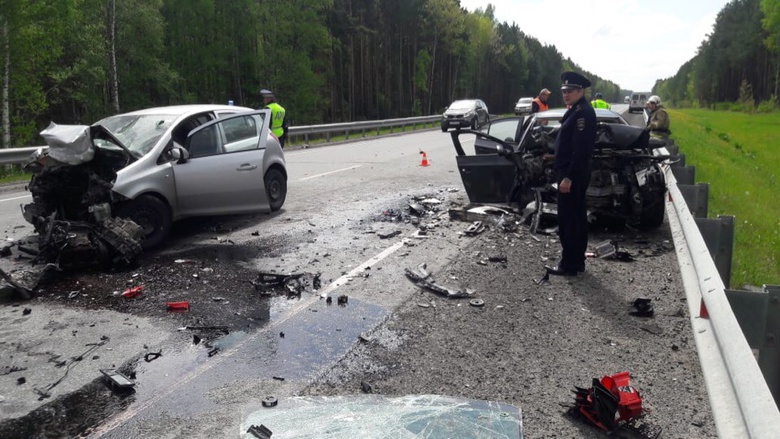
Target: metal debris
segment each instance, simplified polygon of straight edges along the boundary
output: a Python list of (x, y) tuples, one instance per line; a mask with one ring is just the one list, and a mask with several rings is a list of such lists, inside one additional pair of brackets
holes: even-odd
[(131, 389), (135, 386), (135, 382), (120, 372), (115, 369), (100, 369), (100, 371), (104, 376), (109, 384), (110, 383), (112, 388), (117, 389), (123, 390), (127, 389)]
[(272, 435), (272, 431), (263, 425), (261, 424), (260, 426), (254, 425), (250, 426), (246, 433), (252, 434), (252, 435), (259, 439), (270, 439)]
[(636, 310), (631, 312), (630, 314), (635, 316), (642, 317), (653, 317), (654, 313), (654, 308), (649, 298), (640, 298), (642, 297), (636, 299), (633, 303), (633, 305)]
[(484, 300), (480, 299), (471, 299), (469, 302), (470, 305), (476, 307), (483, 307), (485, 304)]
[(161, 350), (157, 352), (150, 352), (144, 355), (144, 361), (148, 363), (153, 361), (162, 356)]
[(462, 233), (469, 236), (473, 236), (477, 235), (481, 233), (485, 230), (485, 226), (483, 222), (481, 221), (475, 221)]
[(467, 290), (463, 291), (449, 288), (436, 284), (434, 280), (430, 278), (431, 274), (426, 271), (426, 264), (421, 264), (414, 270), (407, 268), (405, 270), (406, 276), (416, 284), (417, 286), (439, 294), (449, 298), (465, 298), (470, 297), (474, 294), (473, 291)]
[(395, 230), (390, 232), (377, 233), (377, 237), (378, 236), (382, 239), (388, 239), (399, 235), (403, 232), (399, 230)]
[(276, 406), (278, 403), (278, 399), (272, 396), (268, 396), (262, 400), (262, 405), (265, 407), (272, 407)]

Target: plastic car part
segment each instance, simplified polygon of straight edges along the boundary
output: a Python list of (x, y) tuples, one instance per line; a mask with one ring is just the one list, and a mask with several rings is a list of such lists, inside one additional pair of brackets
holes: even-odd
[(485, 227), (482, 221), (474, 221), (464, 232), (465, 235), (472, 236), (477, 235), (481, 233), (485, 230)]
[(642, 399), (636, 388), (630, 386), (630, 376), (628, 372), (621, 372), (610, 376), (605, 376), (600, 380), (593, 378), (592, 388), (586, 389), (575, 386), (575, 404), (574, 409), (590, 423), (605, 431), (612, 432), (631, 423), (643, 415)]
[(253, 425), (248, 428), (247, 433), (251, 434), (257, 438), (262, 439), (270, 439), (272, 435), (272, 431), (263, 425), (262, 424), (259, 426)]
[(278, 399), (272, 396), (268, 396), (262, 400), (262, 403), (263, 407), (275, 407), (278, 403)]
[(120, 389), (127, 389), (135, 387), (135, 382), (123, 374), (119, 372), (115, 369), (101, 369), (100, 371), (112, 385), (112, 387)]
[(483, 307), (485, 304), (484, 300), (480, 299), (471, 299), (469, 302), (470, 305), (476, 307)]

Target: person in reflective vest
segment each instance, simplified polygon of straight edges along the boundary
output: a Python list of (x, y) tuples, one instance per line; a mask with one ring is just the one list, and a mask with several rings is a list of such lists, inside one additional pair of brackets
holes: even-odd
[(532, 102), (532, 113), (536, 113), (541, 111), (545, 111), (549, 109), (547, 102), (551, 93), (547, 88), (543, 88), (539, 93), (539, 94)]
[(656, 137), (667, 141), (671, 132), (669, 129), (670, 123), (668, 114), (665, 108), (662, 104), (659, 96), (653, 94), (647, 101), (646, 105), (650, 112), (649, 118), (647, 124), (647, 128), (650, 132), (651, 137)]
[(288, 129), (285, 117), (286, 113), (285, 109), (276, 102), (275, 94), (271, 91), (266, 89), (262, 89), (261, 94), (263, 98), (264, 108), (271, 109), (271, 123), (270, 128), (272, 132), (279, 140), (281, 146), (284, 147)]
[(600, 93), (596, 93), (593, 100), (591, 102), (591, 106), (592, 104), (593, 108), (598, 108), (611, 109), (611, 105), (605, 101), (603, 99), (603, 95)]

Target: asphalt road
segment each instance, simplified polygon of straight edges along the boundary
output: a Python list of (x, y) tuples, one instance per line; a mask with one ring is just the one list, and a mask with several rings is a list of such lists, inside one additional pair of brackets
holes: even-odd
[[(581, 283), (551, 282), (541, 290), (532, 282), (544, 260), (556, 258), (556, 241), (548, 237), (538, 242), (521, 229), (509, 235), (492, 230), (474, 239), (461, 235), (468, 223), (450, 221), (442, 212), (466, 204), (449, 135), (435, 130), (288, 152), (289, 192), (284, 209), (276, 214), (187, 220), (177, 224), (166, 248), (146, 256), (138, 268), (122, 272), (86, 273), (61, 280), (31, 302), (1, 304), (0, 367), (28, 367), (0, 376), (0, 437), (30, 437), (82, 433), (108, 437), (235, 437), (246, 432), (247, 423), (267, 396), (278, 398), (280, 410), (294, 395), (345, 395), (361, 393), (361, 382), (371, 382), (374, 392), (384, 394), (441, 394), (511, 403), (524, 410), (526, 437), (597, 437), (595, 430), (567, 418), (560, 408), (573, 385), (588, 386), (591, 378), (628, 368), (648, 391), (659, 418), (650, 421), (665, 428), (667, 437), (710, 437), (714, 432), (685, 318), (677, 315), (683, 293), (675, 272), (675, 254), (664, 247), (668, 230), (648, 237), (625, 231), (605, 231), (597, 238), (617, 236), (642, 256), (641, 263), (612, 265), (599, 260)], [(488, 304), (477, 317), (468, 305), (420, 291), (404, 278), (404, 269), (424, 264), (444, 282), (474, 289)], [(261, 272), (320, 274), (322, 288), (287, 297), (284, 293), (260, 294), (250, 283)], [(662, 330), (654, 335), (627, 314), (626, 304), (639, 293), (653, 297), (664, 314), (653, 322)], [(22, 192), (0, 192), (0, 212), (6, 238), (17, 239), (28, 232), (17, 208)], [(138, 384), (133, 395), (118, 395), (103, 384), (97, 369), (115, 366), (135, 373)], [(438, 199), (422, 222), (430, 226), (424, 238), (403, 214), (413, 197)], [(33, 388), (46, 388), (64, 374), (56, 359), (75, 358), (102, 336), (108, 336), (87, 361), (67, 360), (65, 378), (43, 399)], [(117, 298), (115, 292), (143, 283), (146, 293), (136, 301)], [(189, 300), (190, 312), (167, 314), (164, 303), (173, 300)], [(483, 258), (494, 252), (508, 254), (507, 267), (483, 265)], [(324, 297), (348, 296), (347, 306), (328, 305)], [(184, 327), (228, 327), (228, 331), (177, 330)], [(2, 259), (1, 264), (17, 268), (26, 261)], [(160, 351), (163, 356), (146, 363), (143, 355)], [(420, 167), (421, 151), (426, 151), (430, 166)], [(379, 235), (397, 230), (402, 234), (385, 240)], [(20, 315), (25, 306), (33, 313)], [(28, 383), (17, 384), (22, 374)]]

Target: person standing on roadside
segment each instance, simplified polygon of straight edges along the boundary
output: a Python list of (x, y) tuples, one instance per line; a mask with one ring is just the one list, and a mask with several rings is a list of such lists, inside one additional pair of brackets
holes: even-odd
[(543, 88), (539, 93), (539, 94), (532, 102), (532, 108), (531, 113), (536, 113), (541, 111), (545, 111), (549, 109), (547, 102), (549, 97), (551, 93), (547, 88)]
[(270, 129), (275, 136), (279, 139), (279, 142), (283, 149), (287, 136), (288, 129), (285, 117), (286, 113), (285, 109), (277, 103), (274, 93), (267, 89), (262, 89), (260, 92), (263, 98), (264, 108), (271, 109), (271, 122)]
[(648, 100), (646, 105), (650, 112), (646, 128), (650, 133), (651, 137), (659, 138), (667, 141), (671, 132), (669, 129), (670, 123), (668, 114), (665, 108), (662, 104), (659, 96), (653, 95)]
[(592, 104), (593, 108), (598, 108), (611, 109), (611, 105), (605, 101), (603, 99), (603, 95), (600, 93), (596, 93), (593, 100), (591, 102), (591, 106)]
[(588, 234), (586, 192), (590, 182), (592, 158), (596, 136), (596, 121), (595, 110), (584, 97), (585, 91), (591, 84), (590, 80), (577, 72), (564, 72), (561, 76), (562, 84), (561, 88), (564, 101), (569, 108), (563, 116), (555, 146), (554, 166), (558, 188), (557, 203), (560, 241), (562, 248), (562, 254), (557, 266), (544, 266), (548, 273), (555, 275), (573, 276), (585, 271), (585, 253), (587, 248)]

